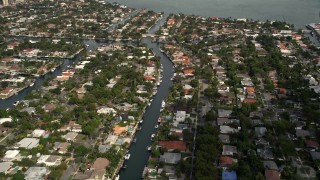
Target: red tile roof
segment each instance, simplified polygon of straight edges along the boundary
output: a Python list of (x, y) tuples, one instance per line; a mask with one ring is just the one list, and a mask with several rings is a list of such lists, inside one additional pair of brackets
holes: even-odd
[(243, 102), (246, 103), (256, 103), (258, 101), (255, 99), (245, 98)]
[(175, 149), (185, 152), (187, 150), (186, 145), (186, 143), (182, 141), (161, 141), (160, 140), (159, 145), (162, 147), (170, 151), (171, 150), (175, 150)]
[(306, 140), (305, 143), (307, 147), (312, 148), (318, 148), (319, 147), (319, 143), (316, 141), (310, 140)]
[(280, 173), (278, 171), (274, 170), (265, 170), (265, 176), (266, 180), (280, 180)]
[(220, 165), (220, 166), (224, 167), (229, 166), (231, 166), (233, 162), (233, 159), (231, 157), (225, 156), (221, 156), (219, 161)]

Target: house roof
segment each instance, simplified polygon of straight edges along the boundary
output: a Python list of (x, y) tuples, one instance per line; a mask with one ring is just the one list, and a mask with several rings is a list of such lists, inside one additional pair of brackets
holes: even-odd
[(181, 159), (181, 154), (179, 153), (166, 153), (168, 152), (164, 153), (164, 154), (160, 156), (160, 160), (158, 161), (167, 163), (172, 164), (177, 164)]
[(169, 150), (174, 150), (176, 149), (181, 151), (185, 151), (187, 150), (186, 145), (186, 143), (182, 141), (161, 141), (160, 140), (159, 145), (162, 147)]
[(274, 170), (265, 170), (265, 176), (266, 180), (280, 180), (280, 173), (278, 171)]
[(311, 140), (306, 140), (305, 143), (306, 147), (311, 148), (318, 148), (319, 147), (319, 143), (317, 141)]
[(263, 161), (264, 167), (266, 169), (274, 170), (278, 170), (278, 168), (277, 164), (273, 161)]
[(233, 158), (232, 158), (228, 156), (221, 156), (219, 162), (221, 167), (222, 166), (228, 166), (233, 164)]
[(256, 99), (246, 98), (245, 98), (243, 102), (246, 103), (256, 103), (258, 101)]
[(106, 168), (110, 163), (108, 159), (104, 158), (97, 158), (93, 164), (92, 167), (93, 168), (97, 170), (102, 170)]

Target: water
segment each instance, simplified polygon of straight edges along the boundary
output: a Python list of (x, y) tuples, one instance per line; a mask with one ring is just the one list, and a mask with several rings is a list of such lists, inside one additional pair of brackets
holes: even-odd
[(284, 20), (300, 28), (311, 22), (320, 22), (319, 12), (320, 10), (320, 0), (133, 0), (111, 0), (118, 3), (126, 5), (129, 7), (139, 8), (144, 8), (160, 12), (171, 13), (178, 13), (191, 14), (205, 16), (217, 16), (227, 18), (227, 17), (238, 18), (243, 18), (243, 17), (256, 20)]
[[(173, 75), (173, 64), (166, 55), (160, 52), (159, 44), (156, 43), (152, 43), (150, 38), (145, 38), (141, 41), (146, 44), (157, 56), (161, 58), (161, 63), (163, 66), (163, 74), (162, 82), (157, 90), (157, 94), (155, 95), (151, 104), (147, 109), (143, 117), (144, 121), (142, 125), (142, 130), (137, 132), (135, 137), (138, 141), (130, 147), (129, 151), (131, 155), (130, 159), (124, 163), (128, 166), (125, 170), (120, 170), (120, 180), (134, 180), (141, 179), (144, 167), (146, 166), (150, 153), (146, 149), (146, 147), (152, 144), (151, 139), (151, 135), (156, 132), (155, 126), (159, 117), (162, 100), (165, 99), (169, 92), (172, 85), (171, 79)], [(161, 22), (157, 23), (157, 25), (151, 28), (150, 33), (154, 33), (164, 22), (163, 19)]]

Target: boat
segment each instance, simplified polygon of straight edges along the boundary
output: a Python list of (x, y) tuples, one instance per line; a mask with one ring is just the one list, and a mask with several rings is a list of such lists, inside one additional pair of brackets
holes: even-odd
[(125, 156), (125, 160), (129, 160), (130, 156), (130, 153), (127, 153)]
[(158, 127), (158, 125), (156, 125), (155, 128), (156, 130)]
[(149, 151), (151, 151), (152, 147), (151, 149), (151, 146), (147, 146), (146, 149)]
[(151, 141), (153, 141), (155, 137), (155, 134), (152, 134), (151, 137)]
[(139, 122), (141, 125), (143, 123), (143, 119), (142, 118)]
[(165, 106), (165, 101), (163, 99), (162, 102), (161, 107), (164, 108)]
[(127, 165), (124, 165), (120, 168), (125, 169), (126, 169)]
[(159, 116), (158, 121), (159, 124), (161, 122), (161, 118)]
[(120, 179), (120, 175), (118, 174), (115, 178), (115, 180), (119, 180)]
[(16, 106), (19, 104), (19, 101), (15, 101), (13, 105)]
[(34, 86), (34, 84), (33, 82), (29, 85), (30, 87)]
[(136, 143), (136, 140), (138, 139), (134, 138), (133, 141), (133, 143)]

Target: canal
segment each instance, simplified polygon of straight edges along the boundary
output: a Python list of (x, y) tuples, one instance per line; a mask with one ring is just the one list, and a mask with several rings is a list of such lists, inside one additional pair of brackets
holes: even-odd
[[(145, 166), (146, 166), (150, 153), (146, 149), (146, 147), (152, 144), (151, 135), (156, 132), (155, 126), (159, 117), (162, 100), (166, 98), (169, 92), (172, 85), (171, 79), (173, 75), (173, 65), (169, 58), (165, 54), (160, 51), (160, 45), (152, 42), (151, 38), (143, 38), (142, 41), (144, 43), (154, 52), (156, 56), (160, 57), (160, 60), (163, 67), (162, 78), (162, 82), (158, 88), (157, 93), (153, 98), (151, 105), (147, 108), (145, 113), (143, 116), (144, 121), (141, 126), (142, 130), (137, 132), (135, 136), (136, 140), (136, 143), (132, 144), (129, 150), (130, 155), (131, 155), (129, 160), (125, 161), (126, 169), (120, 170), (120, 180), (137, 180), (142, 178), (142, 174)], [(155, 26), (150, 29), (149, 34), (155, 33), (163, 24), (167, 16), (158, 22)]]
[(50, 78), (53, 78), (62, 74), (62, 72), (70, 66), (77, 60), (80, 58), (80, 54), (76, 55), (74, 59), (62, 59), (63, 63), (54, 70), (56, 71), (50, 72), (49, 72), (43, 76), (38, 77), (35, 82), (33, 86), (25, 88), (16, 95), (14, 95), (6, 99), (0, 99), (0, 109), (14, 108), (13, 107), (14, 102), (23, 100), (26, 95), (32, 91), (40, 88), (45, 81)]

